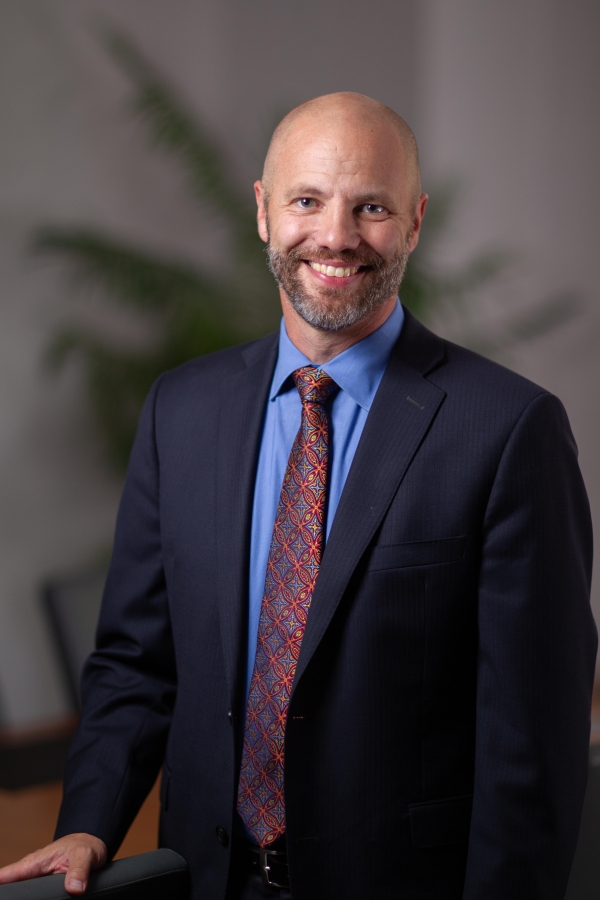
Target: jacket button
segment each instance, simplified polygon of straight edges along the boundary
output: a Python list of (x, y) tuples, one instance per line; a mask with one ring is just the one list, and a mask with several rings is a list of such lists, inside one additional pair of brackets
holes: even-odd
[(216, 826), (216, 834), (219, 841), (223, 847), (227, 847), (229, 843), (229, 838), (227, 830), (220, 826)]

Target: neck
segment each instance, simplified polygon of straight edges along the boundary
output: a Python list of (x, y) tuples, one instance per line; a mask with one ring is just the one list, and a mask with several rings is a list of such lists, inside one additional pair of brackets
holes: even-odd
[(368, 336), (380, 327), (392, 313), (396, 302), (396, 296), (391, 297), (380, 307), (368, 316), (353, 325), (334, 331), (328, 331), (317, 328), (309, 324), (294, 310), (285, 294), (280, 290), (283, 313), (288, 336), (294, 345), (315, 365), (324, 364)]

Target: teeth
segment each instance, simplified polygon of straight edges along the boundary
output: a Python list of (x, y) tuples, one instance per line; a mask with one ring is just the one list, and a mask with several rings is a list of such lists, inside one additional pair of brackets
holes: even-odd
[(347, 277), (356, 273), (359, 267), (340, 267), (326, 266), (326, 265), (311, 261), (309, 264), (315, 271), (329, 276), (340, 277)]

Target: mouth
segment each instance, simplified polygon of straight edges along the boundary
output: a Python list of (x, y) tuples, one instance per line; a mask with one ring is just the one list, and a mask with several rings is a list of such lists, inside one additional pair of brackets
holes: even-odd
[(306, 264), (318, 277), (320, 282), (343, 284), (350, 283), (370, 267), (360, 265), (356, 266), (349, 266), (334, 260), (323, 263), (317, 261), (307, 260), (303, 260)]

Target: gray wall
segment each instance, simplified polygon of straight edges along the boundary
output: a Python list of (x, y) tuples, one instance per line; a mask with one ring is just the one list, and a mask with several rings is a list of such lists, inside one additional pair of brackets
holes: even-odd
[(288, 3), (280, 0), (60, 0), (0, 0), (0, 476), (0, 700), (6, 722), (27, 722), (61, 713), (66, 702), (38, 606), (37, 590), (46, 576), (77, 570), (109, 543), (120, 488), (106, 471), (76, 369), (51, 378), (39, 363), (43, 348), (56, 325), (76, 315), (135, 340), (137, 330), (123, 316), (107, 317), (97, 297), (80, 298), (67, 289), (58, 271), (27, 255), (29, 236), (40, 223), (85, 223), (119, 232), (130, 239), (216, 265), (226, 263), (226, 253), (188, 197), (176, 168), (148, 150), (143, 130), (126, 116), (127, 84), (99, 46), (92, 29), (103, 18), (123, 26), (158, 64), (225, 144), (239, 181), (251, 192), (271, 124), (278, 113), (315, 94), (344, 89), (365, 92), (393, 106), (414, 125), (421, 147), (426, 186), (450, 172), (462, 175), (467, 192), (463, 211), (445, 254), (454, 262), (488, 241), (520, 251), (521, 266), (502, 287), (502, 299), (490, 292), (481, 301), (493, 317), (501, 299), (519, 310), (557, 288), (578, 288), (587, 299), (587, 313), (555, 337), (542, 339), (514, 356), (513, 365), (562, 396), (572, 419), (593, 504), (600, 511), (600, 439), (595, 391), (600, 365), (596, 349), (600, 325), (595, 272), (598, 197), (597, 158), (598, 13), (591, 2), (519, 0), (484, 5), (473, 0), (393, 0)]
[[(566, 406), (580, 451), (580, 460), (596, 523), (600, 522), (600, 292), (598, 273), (600, 190), (598, 163), (600, 156), (600, 5), (594, 0), (505, 0), (501, 3), (482, 3), (475, 0), (424, 0), (418, 27), (421, 65), (419, 69), (417, 123), (426, 180), (450, 172), (462, 177), (468, 196), (449, 253), (458, 259), (482, 244), (491, 243), (514, 251), (518, 259), (513, 276), (483, 300), (502, 323), (511, 312), (534, 307), (540, 299), (562, 291), (579, 293), (585, 305), (584, 313), (555, 334), (528, 344), (515, 353), (510, 365), (558, 395)], [(597, 577), (592, 592), (596, 619), (600, 622), (600, 593)]]

